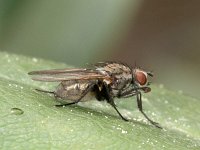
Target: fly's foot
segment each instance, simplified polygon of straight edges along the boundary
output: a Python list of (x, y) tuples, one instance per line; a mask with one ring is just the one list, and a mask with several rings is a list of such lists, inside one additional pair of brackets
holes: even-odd
[(163, 129), (160, 125), (159, 123), (151, 121), (151, 124), (158, 128)]

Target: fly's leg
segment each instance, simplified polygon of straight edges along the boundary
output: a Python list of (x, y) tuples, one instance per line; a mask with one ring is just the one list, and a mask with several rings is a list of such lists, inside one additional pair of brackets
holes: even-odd
[(149, 122), (150, 120), (150, 123), (157, 127), (162, 129), (163, 128), (159, 126), (159, 124), (153, 121), (144, 113), (142, 105), (141, 92), (133, 90), (131, 91), (131, 90), (124, 93), (121, 94), (120, 97), (127, 98), (127, 97), (131, 97), (136, 95), (137, 97), (137, 101), (138, 107), (140, 111)]
[(72, 105), (77, 103), (80, 102), (83, 97), (93, 88), (94, 84), (92, 84), (88, 86), (83, 93), (79, 99), (78, 99), (73, 102), (65, 104), (55, 105), (56, 107), (60, 107)]
[(58, 97), (54, 91), (48, 91), (40, 89), (34, 89), (37, 91), (45, 93), (53, 94), (55, 98), (59, 98)]
[(149, 90), (149, 87), (135, 87), (135, 88), (128, 90), (124, 91), (123, 94), (120, 90), (118, 96), (117, 97), (119, 98), (123, 98), (121, 97), (126, 98), (131, 97), (136, 95), (139, 93), (137, 91), (141, 89), (147, 89), (148, 88)]
[(134, 91), (136, 90), (129, 90), (131, 91), (127, 91), (124, 93), (120, 93), (118, 96), (118, 98), (126, 98), (131, 97), (136, 95), (138, 94)]
[(124, 121), (128, 121), (128, 119), (124, 118), (120, 112), (118, 110), (115, 103), (114, 102), (114, 101), (111, 95), (110, 96), (110, 91), (108, 85), (105, 83), (104, 82), (104, 86), (106, 90), (106, 92), (107, 98), (106, 96), (107, 101), (116, 111), (119, 115)]
[(160, 127), (158, 123), (153, 121), (145, 114), (143, 110), (141, 96), (141, 92), (138, 91), (137, 94), (137, 101), (138, 107), (140, 111), (149, 122), (155, 126), (162, 129), (162, 128), (161, 125)]
[(117, 112), (121, 118), (125, 121), (128, 121), (128, 119), (124, 118), (121, 113), (120, 113), (116, 107), (115, 103), (114, 102), (112, 98), (110, 102), (108, 102), (112, 105), (110, 106), (114, 106), (113, 107)]

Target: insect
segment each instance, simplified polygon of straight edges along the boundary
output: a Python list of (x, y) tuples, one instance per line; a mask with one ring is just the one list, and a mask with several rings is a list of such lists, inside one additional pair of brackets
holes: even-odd
[[(123, 117), (121, 113), (119, 112), (113, 98), (125, 98), (129, 97), (136, 96), (137, 101), (137, 105), (139, 110), (150, 123), (159, 128), (161, 128), (158, 123), (154, 122), (147, 116), (143, 110), (142, 103), (142, 92), (146, 93), (151, 91), (150, 84), (148, 81), (148, 76), (153, 76), (152, 72), (147, 72), (141, 69), (137, 68), (133, 68), (124, 63), (112, 62), (100, 62), (95, 64), (91, 68), (69, 69), (58, 69), (50, 70), (32, 71), (27, 74), (32, 75), (32, 79), (37, 81), (52, 82), (60, 82), (58, 86), (55, 91), (48, 91), (37, 89), (36, 90), (47, 93), (52, 93), (55, 97), (60, 99), (61, 105), (55, 105), (58, 107), (70, 105), (75, 104), (82, 101), (86, 101), (85, 97), (90, 95), (94, 95), (98, 101), (106, 100), (116, 111), (123, 120), (128, 121), (127, 119)], [(71, 102), (68, 101), (71, 100)]]

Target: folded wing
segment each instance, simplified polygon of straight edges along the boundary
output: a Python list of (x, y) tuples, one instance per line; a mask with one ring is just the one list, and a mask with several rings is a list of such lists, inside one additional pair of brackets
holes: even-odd
[(101, 74), (99, 71), (90, 69), (56, 69), (52, 70), (48, 70), (34, 71), (27, 73), (30, 75), (31, 75), (33, 80), (40, 81), (51, 82), (55, 82), (71, 80), (90, 80), (101, 79), (108, 78), (108, 76)]

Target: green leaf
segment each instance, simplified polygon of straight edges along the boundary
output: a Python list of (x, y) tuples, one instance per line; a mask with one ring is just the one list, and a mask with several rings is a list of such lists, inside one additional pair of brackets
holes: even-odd
[(1, 52), (0, 55), (0, 115), (0, 149), (90, 149), (165, 149), (200, 149), (200, 100), (187, 96), (180, 92), (169, 91), (162, 86), (153, 85), (151, 94), (143, 94), (143, 106), (148, 116), (161, 125), (164, 129), (159, 129), (151, 125), (141, 114), (137, 108), (135, 97), (124, 99), (116, 99), (117, 106), (122, 114), (130, 120), (129, 122), (123, 121), (111, 107), (104, 102), (92, 101), (81, 103), (77, 105), (61, 108), (53, 107), (57, 103), (53, 96), (43, 93), (39, 93), (33, 89), (40, 88), (48, 90), (53, 90), (56, 86), (55, 84), (32, 81), (26, 72), (34, 70), (71, 67), (61, 63), (56, 63), (40, 59), (26, 57), (17, 55), (13, 55)]

